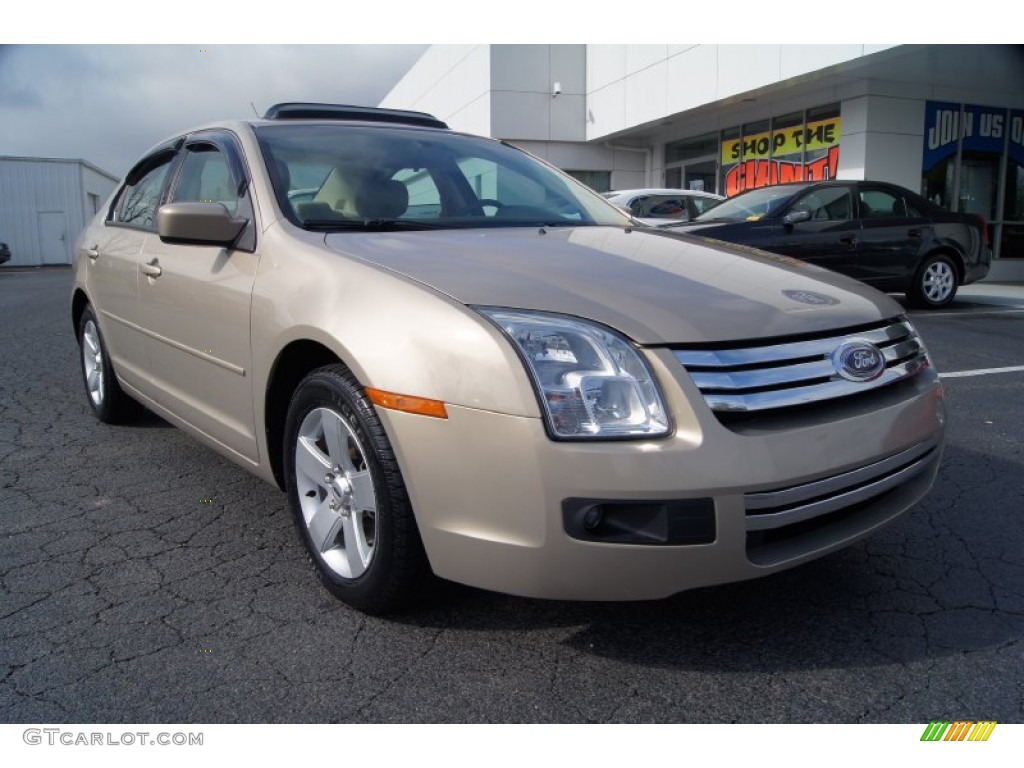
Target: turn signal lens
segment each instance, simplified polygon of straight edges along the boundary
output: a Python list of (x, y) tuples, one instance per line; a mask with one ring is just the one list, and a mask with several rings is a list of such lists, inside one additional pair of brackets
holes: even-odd
[(366, 395), (373, 404), (383, 408), (443, 419), (447, 419), (447, 412), (444, 402), (412, 396), (394, 393), (371, 388), (365, 388)]

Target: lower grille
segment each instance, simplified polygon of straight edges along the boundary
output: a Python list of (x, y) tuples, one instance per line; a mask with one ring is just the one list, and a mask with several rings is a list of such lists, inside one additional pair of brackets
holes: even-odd
[(745, 495), (748, 531), (762, 530), (778, 528), (832, 512), (878, 495), (906, 481), (925, 467), (937, 447), (935, 441), (919, 445), (883, 460), (843, 474), (802, 485)]
[(882, 460), (839, 475), (800, 485), (745, 494), (748, 557), (753, 562), (766, 565), (781, 562), (853, 537), (896, 515), (926, 489), (936, 470), (940, 451), (937, 441), (932, 439)]

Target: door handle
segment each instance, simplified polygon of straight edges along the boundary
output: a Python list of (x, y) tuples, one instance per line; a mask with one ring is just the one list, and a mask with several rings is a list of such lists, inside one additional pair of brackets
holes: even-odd
[(88, 257), (92, 260), (96, 260), (100, 254), (99, 250), (98, 245), (95, 245), (86, 249), (86, 253)]
[(913, 228), (907, 231), (908, 237), (913, 238), (920, 238), (924, 231), (920, 228)]
[(846, 235), (839, 238), (839, 242), (852, 246), (856, 246), (858, 242), (857, 236), (853, 235)]
[(162, 270), (158, 263), (158, 261), (155, 257), (151, 262), (141, 264), (141, 270), (146, 276), (154, 278), (159, 276), (162, 274)]

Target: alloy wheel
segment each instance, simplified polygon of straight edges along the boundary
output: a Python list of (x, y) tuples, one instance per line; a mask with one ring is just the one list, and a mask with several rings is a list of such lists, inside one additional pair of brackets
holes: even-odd
[(922, 278), (922, 284), (923, 292), (929, 302), (936, 304), (942, 303), (949, 297), (955, 286), (955, 275), (951, 266), (945, 260), (937, 260), (926, 268)]
[(349, 579), (357, 579), (367, 571), (374, 556), (377, 530), (377, 500), (366, 451), (347, 420), (331, 408), (315, 408), (305, 416), (298, 431), (295, 449), (295, 478), (302, 515), (313, 547), (326, 566), (337, 575)]
[(97, 328), (94, 322), (90, 319), (85, 324), (82, 335), (83, 339), (82, 347), (83, 363), (88, 394), (94, 405), (98, 407), (103, 404), (104, 394), (104, 378), (103, 351)]

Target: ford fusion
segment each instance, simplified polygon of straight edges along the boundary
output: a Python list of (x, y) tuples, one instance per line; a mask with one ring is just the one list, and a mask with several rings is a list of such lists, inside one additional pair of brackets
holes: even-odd
[(186, 132), (156, 146), (135, 165), (77, 243), (71, 309), (87, 401), (101, 422), (126, 422), (144, 406), (287, 493), (299, 534), (321, 583), (341, 600), (369, 613), (387, 612), (409, 601), (430, 574), (481, 588), (534, 597), (582, 600), (639, 600), (775, 573), (844, 547), (891, 522), (921, 498), (935, 478), (943, 446), (944, 407), (941, 387), (922, 342), (897, 303), (859, 282), (784, 256), (634, 226), (624, 213), (549, 165), (505, 143), (457, 133), (423, 112), (283, 103), (260, 119), (218, 123)]

